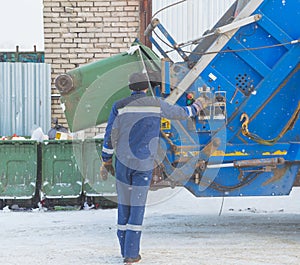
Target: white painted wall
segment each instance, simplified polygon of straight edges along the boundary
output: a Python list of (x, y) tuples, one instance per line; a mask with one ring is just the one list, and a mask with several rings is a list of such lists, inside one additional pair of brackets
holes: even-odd
[[(178, 5), (174, 6), (162, 11), (156, 16), (171, 35), (175, 39), (177, 43), (185, 42), (200, 37), (208, 29), (212, 28), (215, 24), (232, 4), (236, 1), (234, 0), (187, 0), (187, 1)], [(152, 9), (153, 14), (162, 8), (171, 4), (178, 2), (180, 0), (153, 0)], [(175, 61), (181, 60), (177, 53), (172, 53), (170, 57)], [(169, 48), (162, 44), (165, 49), (169, 50)], [(191, 49), (189, 46), (185, 49)], [(159, 43), (162, 43), (158, 40)]]

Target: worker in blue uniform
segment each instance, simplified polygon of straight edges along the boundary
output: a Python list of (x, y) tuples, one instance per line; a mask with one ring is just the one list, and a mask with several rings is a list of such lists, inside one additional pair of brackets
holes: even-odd
[[(169, 104), (164, 100), (146, 95), (149, 85), (147, 75), (142, 73), (133, 73), (129, 79), (129, 87), (132, 91), (131, 96), (118, 101), (113, 104), (106, 128), (102, 152), (102, 165), (100, 171), (101, 178), (106, 180), (108, 173), (115, 175), (116, 169), (116, 185), (118, 197), (118, 227), (117, 234), (119, 241), (122, 255), (125, 263), (129, 264), (137, 262), (141, 259), (140, 252), (140, 241), (146, 201), (154, 166), (154, 162), (157, 157), (161, 118), (174, 119), (186, 119), (197, 115), (203, 107), (204, 102), (198, 99), (191, 105), (184, 107)], [(115, 152), (115, 171), (112, 163), (112, 157)]]

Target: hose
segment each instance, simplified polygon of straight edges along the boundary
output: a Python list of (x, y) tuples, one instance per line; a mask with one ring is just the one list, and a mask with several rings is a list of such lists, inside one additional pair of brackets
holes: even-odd
[(244, 121), (242, 125), (242, 134), (247, 137), (256, 142), (263, 145), (269, 145), (269, 146), (273, 145), (277, 143), (279, 139), (281, 139), (285, 133), (293, 128), (299, 116), (300, 110), (300, 100), (296, 109), (291, 117), (287, 123), (277, 137), (274, 138), (269, 140), (264, 139), (257, 135), (253, 133), (249, 132), (248, 127), (249, 122), (249, 118), (247, 114), (243, 113), (241, 116), (240, 121)]

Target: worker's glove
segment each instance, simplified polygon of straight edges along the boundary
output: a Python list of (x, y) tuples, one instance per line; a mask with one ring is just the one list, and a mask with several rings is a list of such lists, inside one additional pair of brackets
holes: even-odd
[(207, 101), (204, 97), (200, 97), (198, 98), (194, 101), (193, 106), (197, 109), (197, 113), (201, 112), (200, 111), (205, 109), (209, 105)]
[(103, 161), (101, 166), (100, 169), (100, 176), (102, 180), (107, 180), (109, 172), (113, 177), (115, 175), (115, 171), (113, 166), (112, 163), (112, 159), (111, 159), (105, 162)]

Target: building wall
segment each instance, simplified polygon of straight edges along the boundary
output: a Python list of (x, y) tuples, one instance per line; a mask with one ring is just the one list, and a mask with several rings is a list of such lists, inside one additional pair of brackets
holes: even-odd
[[(177, 43), (181, 43), (198, 38), (207, 30), (212, 28), (215, 24), (235, 1), (235, 0), (189, 0), (163, 10), (154, 16), (160, 20), (160, 21), (176, 41)], [(178, 0), (152, 0), (152, 9), (153, 15), (165, 7), (173, 4), (179, 2)], [(169, 56), (175, 61), (183, 61), (177, 53), (170, 53)], [(157, 39), (158, 43), (167, 50), (169, 50), (169, 48)], [(187, 47), (186, 50), (190, 50), (194, 47)]]
[[(51, 64), (52, 68), (51, 76), (52, 80), (52, 118), (57, 117), (65, 127), (67, 124), (60, 104), (58, 91), (54, 88), (54, 81), (56, 76), (65, 72), (93, 61), (108, 57), (115, 54), (126, 51), (133, 41), (139, 34), (139, 16), (140, 0), (44, 0), (44, 27), (45, 49), (45, 62)], [(91, 129), (92, 132), (98, 129)]]

